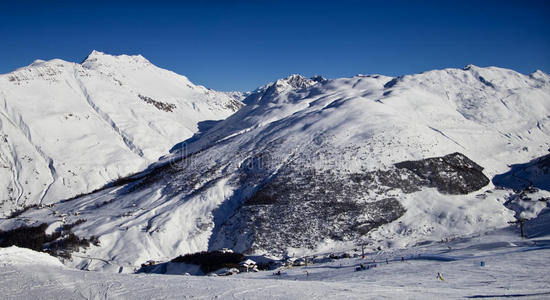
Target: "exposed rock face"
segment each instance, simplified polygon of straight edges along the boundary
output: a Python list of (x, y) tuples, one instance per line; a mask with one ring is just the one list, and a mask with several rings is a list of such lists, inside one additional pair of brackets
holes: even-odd
[(313, 248), (325, 239), (344, 241), (356, 240), (373, 229), (396, 220), (405, 213), (405, 209), (396, 198), (390, 196), (393, 189), (400, 189), (404, 194), (418, 191), (423, 187), (436, 187), (441, 193), (454, 194), (466, 194), (481, 188), (489, 183), (489, 179), (480, 171), (484, 169), (460, 153), (453, 153), (445, 156), (397, 163), (392, 169), (348, 174), (339, 174), (329, 171), (320, 173), (312, 171), (298, 171), (300, 168), (286, 168), (269, 182), (261, 186), (228, 221), (222, 225), (215, 244), (230, 246), (239, 251), (252, 252), (263, 249), (268, 249), (273, 253), (283, 253), (289, 247), (304, 247)]
[(162, 111), (171, 112), (176, 108), (176, 105), (175, 104), (158, 101), (146, 96), (139, 94), (138, 97), (145, 102), (154, 106), (158, 109)]
[(457, 152), (443, 157), (431, 158), (415, 161), (407, 161), (394, 164), (397, 168), (410, 170), (419, 177), (428, 181), (427, 186), (436, 187), (439, 192), (449, 194), (467, 194), (477, 190), (487, 185), (490, 181), (482, 172), (483, 168), (462, 154)]

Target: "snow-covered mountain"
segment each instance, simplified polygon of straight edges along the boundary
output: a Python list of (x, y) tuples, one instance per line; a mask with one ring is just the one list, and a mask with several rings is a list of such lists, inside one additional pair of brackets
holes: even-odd
[(56, 59), (48, 61), (38, 60), (28, 66), (0, 76), (0, 214), (6, 214), (22, 207), (40, 203), (52, 203), (94, 190), (113, 180), (142, 170), (170, 150), (173, 145), (197, 133), (199, 121), (223, 119), (232, 114), (243, 105), (239, 100), (244, 94), (218, 92), (193, 84), (185, 77), (157, 67), (141, 56), (112, 56), (94, 50), (81, 64)]
[[(247, 105), (223, 121), (202, 123), (204, 130), (177, 146), (175, 151), (141, 173), (120, 180), (99, 191), (56, 204), (54, 208), (32, 208), (18, 217), (0, 222), (0, 229), (45, 222), (52, 228), (83, 219), (73, 230), (80, 237), (99, 236), (100, 244), (81, 253), (70, 263), (81, 268), (131, 271), (147, 260), (167, 260), (185, 253), (228, 247), (246, 253), (275, 255), (312, 253), (366, 243), (371, 250), (410, 246), (421, 242), (445, 240), (507, 226), (515, 214), (504, 206), (512, 190), (492, 185), (491, 178), (510, 171), (509, 165), (526, 162), (546, 154), (550, 146), (550, 76), (540, 71), (527, 75), (496, 67), (482, 68), (470, 65), (463, 69), (445, 69), (394, 78), (378, 75), (366, 75), (330, 80), (319, 77), (309, 79), (295, 74), (258, 89), (242, 101)], [(164, 98), (139, 92), (154, 99)]]

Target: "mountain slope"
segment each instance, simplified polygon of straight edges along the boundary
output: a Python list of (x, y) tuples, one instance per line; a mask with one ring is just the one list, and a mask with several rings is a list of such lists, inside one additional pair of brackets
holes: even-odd
[(80, 64), (55, 59), (50, 61), (36, 61), (31, 65), (0, 76), (0, 213), (7, 213), (11, 210), (38, 203), (52, 203), (94, 190), (115, 179), (141, 170), (167, 153), (174, 144), (193, 135), (198, 129), (197, 124), (202, 120), (224, 119), (242, 106), (237, 93), (231, 94), (213, 91), (193, 84), (186, 77), (158, 68), (141, 56), (113, 56), (94, 51)]
[(47, 209), (31, 209), (18, 218), (0, 222), (0, 229), (36, 222), (58, 223), (61, 214), (67, 213), (67, 224), (82, 218), (88, 220), (73, 229), (80, 237), (99, 236), (101, 246), (92, 248), (70, 263), (82, 268), (95, 269), (131, 270), (148, 259), (167, 260), (184, 253), (228, 247), (249, 253), (279, 255), (309, 253), (367, 243), (372, 250), (415, 245), (420, 242), (445, 240), (507, 226), (515, 214), (503, 205), (510, 190), (493, 188), (490, 179), (509, 170), (508, 164), (524, 162), (545, 154), (550, 146), (550, 77), (541, 71), (526, 76), (508, 69), (468, 67), (464, 69), (445, 69), (396, 78), (375, 75), (327, 80), (320, 78), (310, 79), (294, 75), (258, 89), (242, 101), (247, 105), (223, 121), (211, 124), (208, 130), (180, 145), (182, 150), (162, 159), (144, 172), (123, 180), (103, 190), (55, 205), (56, 214)]

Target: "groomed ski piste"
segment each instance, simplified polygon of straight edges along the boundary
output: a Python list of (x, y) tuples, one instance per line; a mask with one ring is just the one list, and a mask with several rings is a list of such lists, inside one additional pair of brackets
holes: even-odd
[(517, 228), (511, 227), (486, 234), (388, 252), (367, 252), (365, 258), (360, 257), (332, 260), (306, 266), (279, 269), (281, 276), (277, 270), (243, 273), (226, 277), (147, 274), (121, 274), (105, 272), (92, 272), (77, 270), (66, 267), (55, 258), (43, 253), (15, 247), (0, 249), (0, 293), (3, 299), (191, 299), (263, 299), (267, 298), (288, 299), (466, 299), (486, 298), (495, 299), (542, 299), (550, 297), (550, 273), (548, 267), (550, 252), (550, 241), (547, 234), (550, 217), (548, 211), (538, 217), (540, 224), (531, 227), (538, 232), (527, 231), (538, 238), (521, 239)]

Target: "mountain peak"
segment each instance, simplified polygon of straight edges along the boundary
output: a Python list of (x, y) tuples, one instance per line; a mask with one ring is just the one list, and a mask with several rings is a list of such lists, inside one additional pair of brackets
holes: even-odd
[(105, 53), (94, 49), (90, 53), (81, 63), (82, 64), (83, 64), (87, 61), (94, 60), (94, 59), (96, 60), (105, 55), (106, 55)]
[(476, 70), (481, 68), (473, 64), (469, 64), (467, 65), (462, 69), (466, 71), (469, 70)]
[(105, 55), (105, 53), (94, 49), (89, 55), (90, 56), (96, 56)]
[(29, 66), (33, 67), (36, 66), (40, 66), (46, 63), (46, 61), (41, 59), (36, 59), (36, 60), (32, 62)]
[(317, 83), (316, 81), (307, 78), (301, 75), (297, 74), (293, 74), (285, 78), (281, 79), (280, 79), (275, 82), (275, 86), (279, 88), (280, 87), (286, 87), (288, 86), (295, 89), (305, 88)]
[(315, 75), (311, 77), (310, 80), (313, 80), (311, 81), (322, 83), (327, 81), (328, 80), (324, 77), (320, 75)]
[(93, 50), (84, 60), (81, 64), (86, 68), (92, 69), (102, 65), (117, 65), (121, 64), (142, 65), (152, 65), (149, 61), (140, 54), (134, 55), (128, 55), (124, 54), (120, 55), (111, 55), (97, 50)]

